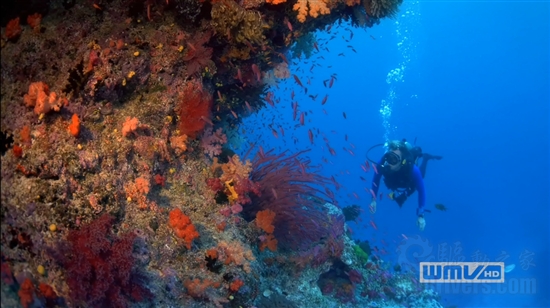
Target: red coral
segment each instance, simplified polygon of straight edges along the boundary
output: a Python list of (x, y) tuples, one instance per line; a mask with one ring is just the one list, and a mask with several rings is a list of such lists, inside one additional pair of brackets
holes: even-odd
[(210, 114), (213, 100), (211, 95), (208, 91), (204, 90), (200, 81), (195, 80), (187, 82), (181, 96), (181, 100), (178, 113), (180, 118), (179, 125), (180, 134), (184, 134), (193, 140), (204, 128), (206, 123), (211, 123), (210, 119)]
[(44, 283), (40, 283), (38, 288), (40, 292), (44, 298), (46, 303), (46, 307), (55, 307), (58, 297), (57, 293), (56, 293), (50, 285)]
[(215, 192), (217, 192), (221, 191), (224, 187), (220, 179), (218, 178), (208, 178), (206, 181), (207, 186)]
[(114, 236), (111, 232), (113, 217), (105, 214), (79, 230), (71, 230), (68, 235), (67, 252), (61, 262), (66, 269), (67, 284), (70, 289), (70, 295), (75, 302), (85, 303), (90, 307), (126, 307), (128, 299), (139, 301), (153, 295), (136, 281), (137, 276), (133, 269), (134, 259), (132, 255), (133, 243), (136, 235), (132, 233), (126, 233), (119, 237)]
[(35, 297), (35, 293), (34, 286), (32, 282), (29, 278), (26, 278), (22, 284), (18, 292), (18, 294), (20, 299), (21, 305), (25, 308), (29, 307), (33, 302)]
[(188, 43), (188, 48), (186, 53), (183, 59), (186, 63), (188, 76), (191, 76), (199, 72), (204, 67), (206, 67), (210, 64), (213, 51), (213, 48), (203, 46), (208, 43), (212, 35), (211, 31), (197, 33), (191, 40), (192, 43)]
[(260, 194), (249, 194), (252, 202), (243, 211), (244, 217), (250, 220), (254, 217), (258, 211), (269, 209), (277, 214), (273, 221), (274, 230), (273, 234), (284, 248), (299, 249), (306, 249), (313, 243), (327, 237), (327, 226), (331, 225), (326, 210), (323, 206), (328, 198), (323, 190), (332, 181), (318, 174), (315, 169), (310, 166), (310, 161), (300, 156), (307, 151), (303, 151), (290, 155), (286, 152), (276, 155), (272, 150), (267, 152), (259, 151), (252, 163), (253, 169), (250, 175), (250, 180), (259, 185), (261, 189)]
[(171, 211), (169, 215), (169, 224), (174, 230), (176, 236), (183, 239), (187, 249), (191, 249), (191, 244), (194, 239), (199, 237), (199, 233), (196, 230), (189, 217), (184, 214), (180, 209), (176, 208)]

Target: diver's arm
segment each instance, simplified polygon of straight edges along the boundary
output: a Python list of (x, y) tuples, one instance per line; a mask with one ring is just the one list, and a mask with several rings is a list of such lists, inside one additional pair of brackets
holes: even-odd
[(423, 216), (425, 203), (426, 199), (426, 195), (424, 183), (420, 169), (415, 165), (413, 168), (413, 178), (417, 192), (418, 192), (418, 202), (417, 215), (419, 216)]

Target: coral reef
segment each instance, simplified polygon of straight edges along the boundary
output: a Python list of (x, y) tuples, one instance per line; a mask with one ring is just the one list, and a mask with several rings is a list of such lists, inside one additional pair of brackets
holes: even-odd
[(179, 0), (169, 1), (116, 0), (110, 1), (22, 1), (2, 12), (0, 129), (2, 138), (0, 199), (1, 203), (1, 300), (3, 306), (44, 307), (247, 307), (366, 306), (380, 300), (380, 306), (436, 304), (437, 295), (422, 289), (410, 275), (389, 273), (388, 266), (362, 244), (348, 238), (344, 214), (330, 202), (332, 181), (318, 175), (318, 170), (304, 157), (304, 153), (265, 151), (250, 144), (253, 159), (233, 153), (234, 145), (248, 146), (237, 126), (245, 117), (275, 102), (268, 85), (289, 77), (293, 61), (290, 49), (294, 45), (294, 56), (310, 56), (317, 47), (313, 33), (341, 21), (366, 19), (375, 20), (394, 14), (398, 2), (318, 1), (211, 1)]

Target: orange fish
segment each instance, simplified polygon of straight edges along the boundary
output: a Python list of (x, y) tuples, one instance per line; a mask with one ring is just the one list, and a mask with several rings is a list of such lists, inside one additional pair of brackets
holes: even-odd
[(272, 133), (275, 138), (278, 138), (278, 133), (277, 135), (276, 129), (275, 131), (272, 127)]
[(300, 124), (303, 125), (304, 125), (305, 119), (305, 117), (304, 112), (301, 112), (300, 117)]

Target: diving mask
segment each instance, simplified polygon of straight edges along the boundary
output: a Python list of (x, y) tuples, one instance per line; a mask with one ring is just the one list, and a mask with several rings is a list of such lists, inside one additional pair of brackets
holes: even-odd
[(393, 152), (389, 152), (385, 154), (385, 162), (386, 162), (390, 165), (396, 165), (401, 162), (401, 157), (397, 154)]

